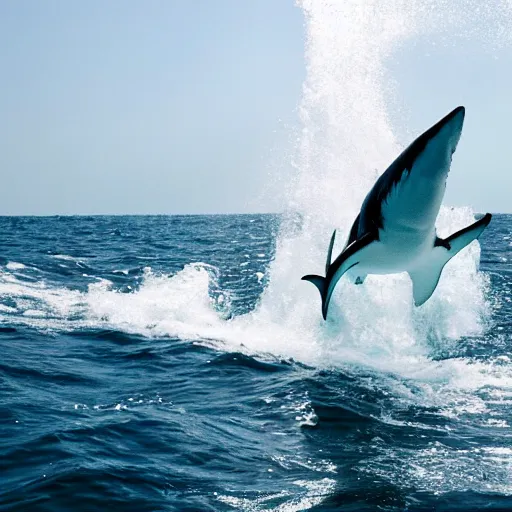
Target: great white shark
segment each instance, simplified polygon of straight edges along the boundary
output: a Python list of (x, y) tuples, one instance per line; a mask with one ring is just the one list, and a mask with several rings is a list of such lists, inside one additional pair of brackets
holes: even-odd
[(326, 319), (330, 301), (337, 282), (347, 271), (356, 284), (362, 284), (367, 274), (387, 274), (407, 272), (412, 280), (415, 306), (423, 305), (432, 295), (438, 283), (445, 264), (460, 251), (478, 237), (488, 225), (492, 216), (488, 213), (474, 223), (444, 239), (437, 237), (435, 224), (445, 192), (446, 182), (452, 159), (461, 135), (465, 113), (464, 107), (459, 106), (412, 142), (396, 159), (378, 179), (366, 197), (350, 231), (349, 237), (344, 249), (332, 263), (331, 259), (336, 230), (332, 235), (327, 254), (325, 277), (317, 275), (305, 275), (302, 279), (313, 283), (320, 292), (322, 300), (322, 316)]

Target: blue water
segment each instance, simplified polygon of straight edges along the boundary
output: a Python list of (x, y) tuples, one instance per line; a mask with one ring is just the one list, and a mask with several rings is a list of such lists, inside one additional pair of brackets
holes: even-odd
[[(380, 355), (360, 357), (357, 343), (352, 344), (352, 361), (316, 360), (295, 351), (300, 335), (280, 323), (264, 325), (254, 314), (264, 290), (273, 288), (268, 269), (275, 256), (279, 217), (259, 215), (196, 216), (0, 218), (0, 511), (155, 511), (442, 510), (512, 510), (512, 265), (512, 216), (496, 215), (482, 238), (481, 270), (489, 283), (484, 291), (487, 310), (480, 333), (445, 342), (434, 335), (410, 342), (426, 375), (402, 372), (401, 349), (390, 355), (397, 369), (382, 370)], [(329, 329), (320, 319), (320, 305), (304, 289), (311, 311), (318, 316), (317, 329)], [(332, 336), (326, 353), (335, 354), (343, 349), (343, 339)], [(335, 301), (350, 303), (350, 286)], [(320, 344), (309, 348), (314, 355), (327, 349)], [(276, 289), (288, 308), (290, 299)]]

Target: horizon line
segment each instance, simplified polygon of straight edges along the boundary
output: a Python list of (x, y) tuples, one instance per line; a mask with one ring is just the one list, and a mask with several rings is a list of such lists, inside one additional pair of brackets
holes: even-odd
[(246, 215), (279, 215), (286, 212), (218, 212), (216, 213), (95, 213), (89, 214), (85, 213), (69, 214), (6, 214), (0, 213), (0, 218), (10, 217), (31, 218), (35, 217), (38, 218), (63, 217), (112, 217), (135, 216), (160, 216), (164, 217), (177, 216), (223, 216)]
[[(0, 213), (0, 218), (14, 217), (19, 218), (42, 218), (65, 217), (149, 217), (166, 217), (221, 216), (240, 216), (269, 215), (282, 215), (287, 212), (218, 212), (216, 213), (95, 213), (89, 214), (85, 213), (69, 214), (4, 214)], [(512, 211), (510, 212), (488, 212), (492, 215), (512, 215)], [(488, 213), (486, 212), (477, 212), (474, 213), (477, 215)]]

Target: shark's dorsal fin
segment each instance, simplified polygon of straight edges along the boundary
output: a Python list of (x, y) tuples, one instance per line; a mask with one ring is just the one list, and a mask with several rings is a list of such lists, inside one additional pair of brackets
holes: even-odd
[(356, 240), (358, 239), (359, 226), (360, 218), (360, 213), (359, 213), (353, 223), (350, 231), (349, 236), (344, 248), (345, 249), (352, 243)]
[(325, 271), (326, 275), (331, 264), (333, 245), (335, 240), (336, 230), (334, 230), (330, 241), (327, 254), (326, 261)]

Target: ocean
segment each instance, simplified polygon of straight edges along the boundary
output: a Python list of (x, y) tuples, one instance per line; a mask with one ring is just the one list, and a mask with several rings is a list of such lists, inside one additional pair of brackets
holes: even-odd
[[(470, 282), (450, 291), (460, 267), (447, 268), (432, 299), (422, 308), (413, 309), (410, 285), (389, 276), (370, 276), (363, 287), (340, 282), (333, 312), (357, 301), (362, 311), (357, 317), (358, 329), (335, 314), (324, 324), (316, 291), (307, 282), (290, 283), (295, 303), (286, 290), (273, 289), (272, 278), (279, 282), (279, 236), (286, 219), (270, 215), (229, 215), (225, 216), (1, 217), (0, 267), (0, 511), (218, 511), (383, 510), (390, 511), (512, 509), (512, 321), (512, 215), (496, 215), (483, 235), (479, 286), (483, 287), (479, 326), (475, 322), (475, 304)], [(386, 289), (385, 303), (396, 301), (392, 314), (368, 313), (365, 292), (378, 296)], [(300, 302), (302, 321), (295, 320)]]

